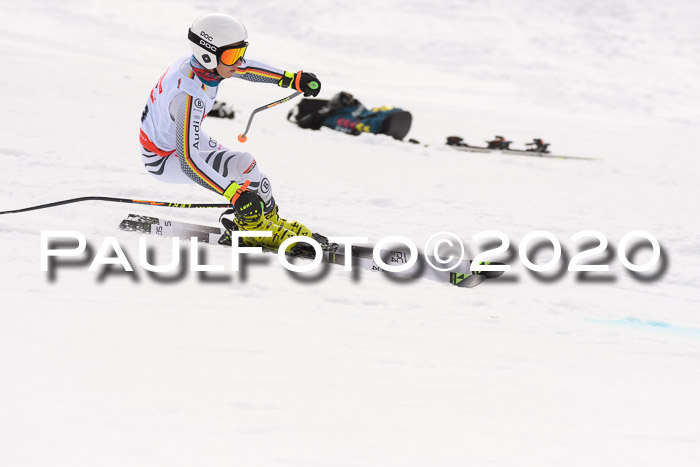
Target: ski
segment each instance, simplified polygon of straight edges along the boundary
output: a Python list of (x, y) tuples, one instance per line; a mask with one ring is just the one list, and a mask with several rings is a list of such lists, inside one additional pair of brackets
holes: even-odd
[[(194, 224), (177, 221), (167, 220), (149, 216), (130, 214), (126, 220), (147, 223), (161, 227), (171, 227), (185, 231), (195, 231), (200, 230), (204, 232), (217, 234), (219, 236), (223, 234), (223, 228), (199, 224)], [(503, 275), (503, 271), (470, 271), (472, 260), (463, 258), (461, 266), (455, 269), (468, 272), (468, 275), (479, 275), (489, 279), (497, 278)], [(352, 246), (353, 256), (373, 259), (373, 247), (361, 246)], [(323, 250), (338, 253), (333, 245), (338, 246), (335, 244), (327, 244), (327, 237), (314, 233), (314, 239), (320, 243)], [(392, 262), (406, 262), (395, 260), (409, 253), (402, 252), (391, 252), (392, 258), (396, 259)], [(479, 264), (486, 265), (502, 265), (505, 263), (484, 261)], [(430, 262), (435, 265), (438, 261), (430, 255)], [(457, 280), (459, 280), (463, 274), (459, 274)], [(372, 270), (381, 270), (377, 267)], [(276, 251), (268, 250), (270, 252), (276, 253)]]
[[(121, 230), (135, 232), (166, 237), (177, 237), (185, 239), (196, 238), (198, 242), (216, 244), (224, 233), (223, 227), (189, 223), (148, 216), (130, 214), (119, 226)], [(399, 276), (413, 278), (422, 278), (466, 288), (474, 287), (488, 278), (498, 277), (503, 273), (487, 271), (477, 273), (469, 270), (472, 261), (465, 260), (454, 270), (449, 272), (436, 270), (420, 261), (416, 266), (406, 273), (392, 273)], [(320, 243), (323, 251), (322, 261), (332, 264), (345, 265), (347, 252), (340, 246), (327, 242), (326, 237), (314, 233), (314, 238)], [(377, 265), (373, 258), (373, 247), (353, 246), (350, 253), (353, 266), (357, 266), (370, 271), (384, 271), (381, 267)], [(410, 253), (399, 251), (384, 251), (386, 264), (406, 264), (410, 258)], [(277, 250), (262, 249), (266, 252), (277, 253)], [(287, 256), (295, 256), (288, 253)]]
[(450, 145), (450, 147), (460, 151), (506, 155), (525, 156), (546, 158), (582, 160), (599, 160), (595, 158), (577, 156), (572, 156), (558, 155), (547, 153), (532, 151), (501, 149), (491, 149), (482, 147), (462, 146), (458, 146)]
[(564, 159), (587, 160), (599, 160), (595, 158), (575, 156), (558, 155), (552, 154), (548, 151), (549, 143), (545, 143), (541, 138), (535, 138), (533, 143), (527, 143), (526, 146), (530, 145), (537, 146), (530, 149), (522, 150), (509, 148), (511, 141), (507, 141), (501, 136), (496, 136), (497, 139), (493, 141), (488, 141), (490, 147), (472, 146), (464, 142), (463, 138), (456, 136), (448, 136), (446, 145), (454, 149), (462, 151), (481, 153), (505, 155), (525, 156), (534, 157)]

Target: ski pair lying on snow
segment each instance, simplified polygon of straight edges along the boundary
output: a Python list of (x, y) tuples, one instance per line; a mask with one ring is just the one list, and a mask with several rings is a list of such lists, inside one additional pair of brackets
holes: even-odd
[[(131, 214), (118, 226), (123, 230), (167, 237), (177, 237), (189, 240), (192, 236), (202, 243), (218, 244), (225, 231), (223, 227), (188, 223), (140, 215)], [(463, 260), (453, 271), (439, 271), (420, 261), (410, 270), (404, 273), (391, 273), (402, 277), (415, 278), (423, 278), (467, 288), (474, 287), (488, 278), (494, 278), (499, 276), (503, 273), (499, 271), (470, 271), (471, 260)], [(342, 245), (328, 242), (327, 238), (319, 234), (315, 234), (312, 238), (320, 244), (323, 251), (323, 262), (341, 265), (345, 264), (347, 254)], [(373, 247), (353, 246), (350, 253), (353, 266), (358, 266), (364, 269), (375, 271), (382, 271), (381, 267), (377, 265), (373, 258)], [(398, 265), (408, 263), (410, 253), (401, 251), (385, 251), (383, 258), (386, 263)], [(277, 253), (276, 251), (263, 248), (263, 251)], [(493, 262), (486, 262), (482, 264), (502, 264)], [(288, 253), (287, 256), (297, 256)], [(433, 259), (432, 264), (438, 264)]]

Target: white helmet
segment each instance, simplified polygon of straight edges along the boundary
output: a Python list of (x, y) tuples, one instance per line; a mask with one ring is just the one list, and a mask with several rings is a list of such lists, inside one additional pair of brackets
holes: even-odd
[(192, 52), (199, 63), (209, 69), (216, 68), (218, 61), (217, 57), (221, 54), (220, 48), (227, 45), (243, 43), (248, 37), (247, 31), (244, 25), (237, 19), (225, 14), (212, 13), (198, 17), (193, 23), (189, 30), (188, 37), (191, 42), (191, 46)]

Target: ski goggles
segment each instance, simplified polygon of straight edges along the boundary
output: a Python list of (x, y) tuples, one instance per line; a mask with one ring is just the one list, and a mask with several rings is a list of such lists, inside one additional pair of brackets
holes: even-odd
[(217, 57), (221, 63), (227, 66), (232, 66), (237, 62), (244, 57), (248, 44), (247, 42), (243, 42), (230, 47), (229, 48), (221, 49), (217, 52)]
[(189, 30), (188, 37), (190, 41), (209, 51), (214, 54), (219, 62), (227, 66), (231, 66), (243, 58), (247, 49), (248, 43), (244, 41), (234, 44), (221, 47), (218, 47), (201, 37), (197, 36), (192, 30)]

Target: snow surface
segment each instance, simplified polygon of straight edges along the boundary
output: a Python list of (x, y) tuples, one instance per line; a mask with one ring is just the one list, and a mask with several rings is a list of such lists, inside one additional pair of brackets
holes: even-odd
[[(2, 310), (0, 314), (0, 465), (278, 466), (649, 465), (697, 465), (700, 460), (700, 254), (697, 183), (700, 112), (700, 6), (694, 1), (387, 0), (382, 2), (186, 1), (55, 2), (1, 0), (2, 106), (0, 113), (0, 211), (86, 195), (208, 203), (221, 200), (201, 187), (160, 184), (143, 171), (137, 138), (140, 113), (151, 88), (172, 60), (188, 52), (185, 30), (197, 15), (216, 10), (240, 16), (250, 32), (250, 56), (287, 69), (315, 71), (323, 82), (322, 98), (346, 89), (370, 106), (395, 105), (412, 111), (415, 120), (410, 135), (431, 146), (413, 146), (370, 134), (354, 138), (330, 130), (302, 131), (284, 120), (290, 104), (258, 114), (245, 145), (271, 179), (282, 213), (330, 235), (369, 236), (372, 241), (401, 233), (421, 245), (436, 231), (456, 232), (475, 253), (474, 233), (502, 230), (516, 246), (530, 230), (550, 230), (571, 254), (577, 250), (568, 237), (581, 230), (598, 229), (608, 237), (612, 254), (623, 235), (638, 228), (653, 233), (663, 246), (667, 269), (653, 281), (637, 280), (611, 255), (609, 280), (581, 282), (570, 272), (546, 281), (524, 268), (516, 256), (510, 276), (467, 290), (425, 281), (402, 285), (364, 270), (358, 279), (336, 267), (322, 281), (300, 283), (274, 262), (251, 266), (247, 276), (201, 281), (194, 272), (171, 284), (154, 281), (138, 265), (138, 235), (117, 231), (118, 222), (130, 212), (215, 224), (218, 213), (90, 202), (0, 218)], [(87, 270), (89, 263), (59, 268), (54, 282), (38, 267), (41, 230), (80, 230), (96, 250), (105, 237), (116, 236), (138, 272), (100, 276)], [(520, 145), (538, 136), (552, 142), (554, 152), (602, 158), (592, 163), (454, 152), (441, 143), (452, 133), (474, 144), (501, 133)], [(251, 110), (286, 94), (276, 87), (225, 81), (219, 95), (238, 110), (235, 121), (208, 119), (204, 129), (233, 148)], [(209, 264), (229, 264), (226, 249), (203, 246)], [(171, 254), (169, 241), (150, 238), (159, 260)], [(635, 261), (650, 257), (644, 248)]]

